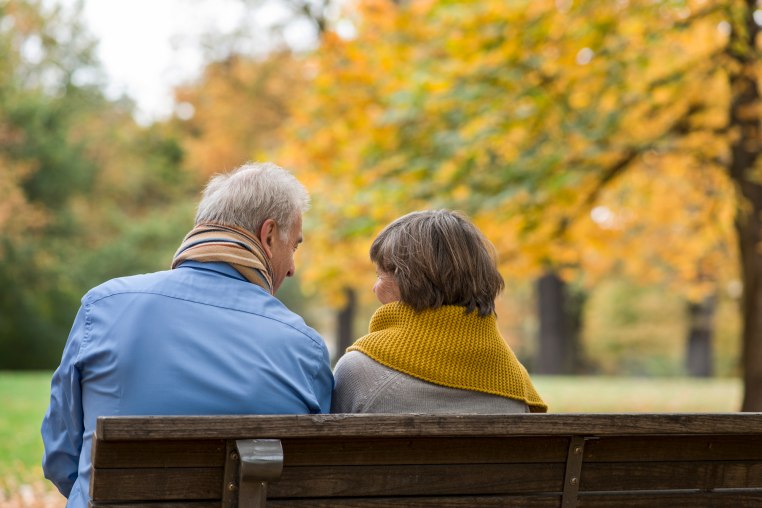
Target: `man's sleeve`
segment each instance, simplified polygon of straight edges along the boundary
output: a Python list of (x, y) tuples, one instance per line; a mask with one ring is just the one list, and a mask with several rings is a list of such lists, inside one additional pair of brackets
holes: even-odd
[(42, 465), (45, 477), (51, 481), (64, 496), (68, 497), (74, 483), (78, 475), (78, 466), (84, 428), (81, 394), (80, 373), (77, 364), (80, 347), (87, 331), (85, 307), (81, 307), (78, 313), (63, 352), (61, 364), (55, 372), (51, 382), (50, 404), (42, 424), (41, 430), (44, 447)]

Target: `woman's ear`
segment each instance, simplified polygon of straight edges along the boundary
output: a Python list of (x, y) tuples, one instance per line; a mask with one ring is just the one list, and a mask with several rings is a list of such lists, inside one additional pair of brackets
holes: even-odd
[(275, 237), (277, 233), (277, 223), (272, 219), (266, 219), (263, 223), (260, 229), (258, 237), (268, 258), (272, 258), (272, 248)]

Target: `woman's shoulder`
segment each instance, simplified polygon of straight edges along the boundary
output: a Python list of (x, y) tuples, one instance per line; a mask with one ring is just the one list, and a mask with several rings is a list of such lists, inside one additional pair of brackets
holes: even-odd
[(377, 362), (365, 354), (358, 351), (349, 351), (339, 359), (334, 369), (335, 386), (333, 396), (332, 412), (348, 413), (369, 412), (369, 408), (373, 403), (374, 398), (384, 391), (386, 386), (401, 374)]
[(379, 363), (360, 351), (347, 351), (338, 361), (334, 369), (335, 376), (348, 375), (355, 376), (359, 375), (376, 377), (385, 372), (396, 372), (391, 369)]

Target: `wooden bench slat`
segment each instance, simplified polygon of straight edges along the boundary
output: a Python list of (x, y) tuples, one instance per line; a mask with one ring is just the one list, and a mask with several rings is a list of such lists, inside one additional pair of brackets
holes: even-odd
[(162, 500), (203, 500), (220, 499), (223, 474), (223, 468), (148, 468), (144, 469), (94, 469), (91, 496), (94, 502), (104, 502), (141, 501), (149, 499)]
[(223, 467), (225, 460), (225, 440), (167, 441), (152, 443), (149, 447), (145, 448), (145, 442), (135, 441), (106, 441), (96, 440), (93, 449), (93, 466), (99, 468), (163, 467), (179, 466), (186, 467)]
[(323, 439), (282, 439), (285, 466), (315, 465), (392, 464), (406, 463), (411, 464), (485, 463), (532, 462), (565, 462), (569, 444), (569, 437), (546, 438), (528, 437), (504, 438), (415, 438), (359, 439), (355, 438)]
[(757, 462), (663, 462), (591, 463), (582, 468), (580, 491), (654, 490), (671, 489), (701, 489), (762, 488), (762, 459)]
[[(493, 507), (538, 508), (560, 508), (560, 498), (548, 496), (496, 496), (494, 497), (466, 497), (408, 498), (336, 499), (268, 501), (268, 507), (281, 508), (291, 507), (300, 508), (433, 508)], [(639, 496), (600, 496), (581, 498), (577, 504), (578, 508), (644, 508), (665, 507), (716, 508), (722, 506), (731, 506), (735, 508), (756, 508), (760, 506), (761, 496), (754, 494), (681, 493), (660, 495), (650, 494)]]
[(323, 466), (284, 468), (281, 478), (268, 484), (268, 498), (367, 496), (410, 495), (466, 495), (538, 492), (561, 492), (564, 474), (564, 464), (495, 464), (465, 465), (403, 465), (381, 466)]
[(580, 495), (577, 508), (652, 508), (656, 507), (715, 508), (722, 507), (743, 508), (757, 508), (762, 505), (762, 492), (748, 493), (729, 492), (725, 493), (711, 492), (685, 492), (673, 493), (666, 492), (662, 493), (614, 494), (586, 495)]
[[(299, 439), (283, 440), (286, 465), (334, 465), (399, 463), (401, 453), (412, 463), (449, 463), (457, 456), (460, 463), (503, 463), (508, 461), (525, 462), (555, 462), (565, 460), (569, 438), (516, 437), (511, 439), (501, 438), (426, 438), (406, 439), (402, 438), (378, 439)], [(587, 441), (584, 462), (616, 462), (625, 459), (629, 461), (696, 460), (747, 460), (762, 457), (762, 436), (695, 436), (603, 438)], [(161, 467), (220, 467), (224, 465), (225, 440), (172, 441), (155, 442), (148, 450), (140, 448), (141, 441), (98, 441), (94, 444), (93, 465), (100, 468)]]
[(376, 414), (290, 415), (249, 416), (245, 415), (176, 417), (171, 416), (123, 417), (102, 417), (97, 420), (96, 432), (101, 440), (204, 439), (286, 438), (327, 436), (348, 437), (478, 436), (482, 437), (516, 435), (611, 435), (748, 434), (750, 429), (762, 429), (762, 413), (708, 414), (680, 414), (533, 414), (499, 415), (380, 415)]
[(181, 502), (163, 502), (159, 501), (155, 502), (148, 502), (112, 503), (90, 503), (90, 508), (220, 508), (220, 502), (216, 500), (214, 501), (192, 501), (186, 500)]
[(615, 462), (624, 460), (631, 461), (641, 460), (645, 461), (680, 460), (692, 461), (699, 460), (749, 460), (762, 458), (762, 435), (741, 435), (737, 436), (646, 436), (606, 437), (586, 441), (584, 458), (585, 462)]
[(268, 500), (267, 507), (280, 508), (404, 508), (469, 508), (480, 507), (553, 508), (561, 508), (560, 496), (544, 495), (542, 496), (471, 496), (433, 497), (395, 497), (373, 498), (347, 498)]
[[(286, 466), (313, 465), (387, 464), (405, 461), (410, 464), (421, 463), (453, 463), (562, 462), (566, 460), (569, 438), (563, 437), (554, 438), (519, 437), (510, 439), (502, 438), (415, 438), (311, 440), (307, 439), (282, 440)], [(98, 441), (94, 445), (93, 464), (99, 468), (177, 467), (223, 467), (225, 460), (225, 441), (220, 440), (176, 441), (158, 441), (145, 448), (140, 448), (144, 441)]]

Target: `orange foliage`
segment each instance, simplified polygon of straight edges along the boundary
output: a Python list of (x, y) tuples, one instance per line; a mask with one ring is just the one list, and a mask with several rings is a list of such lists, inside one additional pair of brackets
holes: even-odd
[(696, 0), (656, 5), (649, 0), (557, 2), (486, 0), (478, 2), (359, 0), (344, 15), (354, 22), (358, 35), (350, 40), (328, 31), (319, 49), (305, 59), (283, 52), (259, 60), (235, 56), (209, 66), (199, 81), (177, 90), (189, 166), (201, 176), (234, 167), (248, 159), (270, 158), (292, 169), (313, 193), (313, 209), (305, 218), (307, 248), (300, 252), (303, 282), (340, 302), (344, 285), (370, 287), (373, 271), (366, 254), (371, 239), (386, 223), (411, 210), (434, 207), (458, 208), (469, 213), (499, 249), (504, 273), (510, 277), (534, 277), (550, 264), (566, 273), (584, 273), (590, 284), (616, 269), (643, 281), (668, 281), (687, 296), (698, 297), (715, 281), (736, 277), (732, 225), (736, 196), (721, 167), (727, 148), (725, 105), (729, 94), (716, 60), (727, 40), (719, 25), (723, 13), (711, 2)]
[(176, 89), (176, 101), (179, 105), (179, 110), (188, 117), (182, 124), (187, 134), (184, 142), (189, 164), (199, 175), (206, 177), (214, 173), (231, 169), (274, 149), (281, 142), (277, 130), (289, 115), (288, 106), (306, 85), (306, 70), (302, 62), (292, 54), (283, 52), (270, 55), (264, 59), (253, 59), (234, 54), (223, 61), (209, 65), (198, 82)]
[[(26, 234), (42, 229), (46, 222), (47, 217), (43, 208), (28, 201), (21, 187), (24, 177), (30, 174), (34, 168), (28, 163), (22, 163), (0, 158), (0, 196), (4, 197), (0, 201), (0, 229), (3, 237), (12, 240)], [(2, 251), (0, 251), (0, 259), (2, 259)]]
[(316, 195), (312, 242), (319, 247), (308, 265), (307, 280), (326, 291), (357, 282), (361, 274), (372, 271), (366, 260), (369, 240), (388, 221), (412, 209), (442, 206), (467, 210), (499, 249), (509, 277), (533, 277), (548, 264), (583, 271), (591, 282), (617, 268), (641, 280), (669, 280), (689, 297), (699, 295), (709, 281), (733, 276), (732, 216), (736, 196), (719, 166), (728, 142), (713, 131), (723, 128), (727, 91), (714, 61), (727, 39), (717, 28), (721, 13), (702, 1), (655, 6), (652, 2), (507, 2), (500, 0), (458, 3), (435, 0), (404, 2), (402, 8), (387, 0), (368, 0), (357, 3), (358, 37), (347, 41), (331, 33), (309, 63), (316, 73), (285, 131), (283, 157), (301, 173)]

